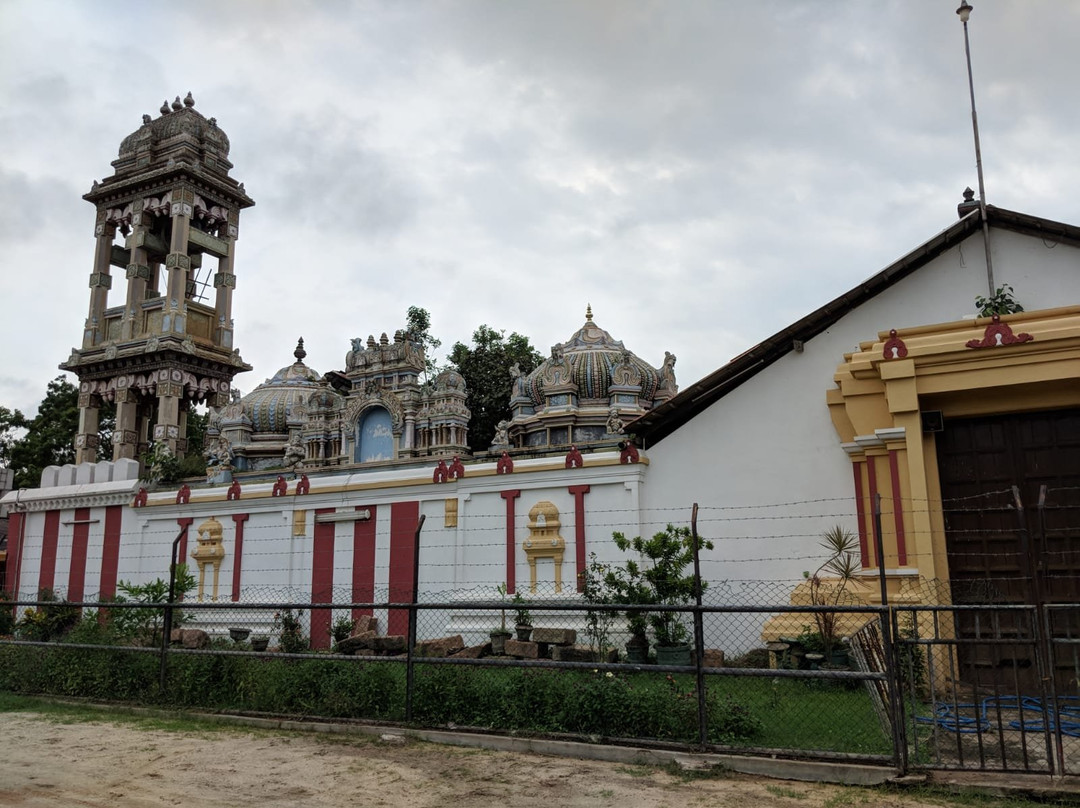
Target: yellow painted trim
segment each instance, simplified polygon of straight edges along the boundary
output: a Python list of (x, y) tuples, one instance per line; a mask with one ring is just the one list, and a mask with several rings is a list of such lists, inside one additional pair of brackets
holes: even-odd
[(922, 411), (939, 409), (949, 417), (999, 414), (1080, 406), (1080, 305), (1009, 315), (1000, 319), (1018, 333), (1030, 333), (1033, 341), (987, 348), (967, 348), (968, 341), (982, 339), (992, 317), (911, 328), (896, 332), (908, 350), (904, 359), (884, 359), (884, 342), (890, 338), (890, 330), (879, 331), (878, 340), (861, 343), (859, 352), (847, 354), (834, 375), (834, 387), (825, 393), (831, 421), (841, 443), (849, 444), (858, 436), (874, 435), (877, 430), (903, 427), (904, 439), (889, 439), (883, 448), (869, 446), (851, 461), (866, 461), (862, 477), (864, 495), (868, 492), (868, 468), (873, 463), (883, 503), (882, 528), (886, 567), (895, 566), (899, 558), (894, 514), (884, 512), (892, 494), (890, 459), (879, 459), (895, 451), (908, 562), (923, 578), (946, 580), (949, 575), (935, 436), (922, 433)]

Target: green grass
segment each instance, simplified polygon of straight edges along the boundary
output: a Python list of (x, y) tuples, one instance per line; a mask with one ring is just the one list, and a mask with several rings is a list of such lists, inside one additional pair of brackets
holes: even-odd
[(829, 686), (817, 680), (747, 677), (709, 677), (707, 686), (732, 695), (762, 722), (762, 732), (756, 737), (738, 744), (780, 749), (829, 751), (873, 755), (890, 755), (892, 750), (891, 740), (883, 731), (864, 686), (852, 687)]
[(806, 794), (791, 788), (781, 786), (765, 785), (765, 790), (769, 793), (779, 797), (783, 797), (795, 800), (802, 800), (807, 798)]

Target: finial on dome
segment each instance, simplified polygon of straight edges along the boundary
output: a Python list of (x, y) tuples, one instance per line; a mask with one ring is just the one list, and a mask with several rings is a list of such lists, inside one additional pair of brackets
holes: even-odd
[(159, 111), (163, 115), (168, 114), (170, 111), (169, 105), (167, 99), (163, 103)]
[(171, 105), (173, 110), (178, 111), (184, 107), (180, 99), (179, 95), (177, 95)]
[(587, 304), (586, 317), (586, 322), (592, 322), (593, 316), (591, 307), (591, 303)]
[(298, 362), (302, 362), (307, 354), (304, 348), (304, 341), (302, 337), (299, 337), (296, 349), (294, 351), (294, 356)]
[(191, 91), (189, 91), (183, 101), (183, 104), (187, 107), (192, 108), (195, 104)]

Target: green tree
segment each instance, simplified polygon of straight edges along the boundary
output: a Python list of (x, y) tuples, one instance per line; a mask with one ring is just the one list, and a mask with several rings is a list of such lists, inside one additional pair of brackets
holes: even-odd
[(439, 369), (434, 358), (434, 351), (442, 346), (442, 342), (430, 334), (431, 320), (430, 314), (424, 307), (410, 306), (407, 311), (406, 318), (406, 329), (415, 341), (421, 344), (425, 353), (425, 369), (423, 382), (430, 382), (437, 374)]
[[(78, 388), (61, 375), (49, 382), (46, 393), (34, 418), (27, 418), (19, 411), (0, 406), (0, 460), (15, 472), (15, 487), (37, 487), (42, 470), (47, 466), (75, 462), (74, 440), (78, 430)], [(115, 407), (107, 403), (101, 408), (99, 422), (99, 443), (97, 459), (112, 459), (112, 435), (115, 423)]]
[(510, 367), (516, 362), (523, 373), (529, 373), (541, 363), (543, 358), (526, 337), (514, 332), (505, 338), (505, 331), (493, 329), (485, 324), (476, 329), (472, 337), (472, 345), (456, 342), (448, 358), (464, 379), (467, 387), (467, 405), (471, 411), (469, 430), (469, 447), (474, 452), (486, 451), (492, 442), (498, 422), (508, 416), (511, 391)]
[(61, 465), (75, 461), (74, 438), (78, 428), (77, 388), (62, 375), (49, 382), (45, 397), (39, 406), (37, 416), (28, 420), (17, 411), (13, 414), (19, 418), (12, 425), (26, 430), (25, 434), (11, 442), (7, 451), (9, 467), (15, 471), (15, 487), (36, 487), (39, 483), (42, 470), (48, 465)]
[(28, 421), (18, 409), (12, 410), (0, 405), (0, 464), (6, 467), (10, 465), (12, 447), (18, 442), (17, 432), (26, 428)]

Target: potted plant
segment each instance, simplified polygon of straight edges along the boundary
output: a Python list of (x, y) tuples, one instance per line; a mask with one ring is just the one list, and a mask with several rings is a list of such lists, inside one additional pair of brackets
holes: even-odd
[(491, 641), (492, 649), (492, 653), (496, 655), (502, 655), (505, 651), (505, 641), (513, 635), (506, 629), (506, 619), (505, 600), (507, 592), (506, 583), (498, 584), (497, 591), (503, 604), (503, 608), (501, 608), (501, 621), (499, 627), (494, 628), (489, 634)]
[(253, 635), (250, 640), (250, 644), (252, 651), (259, 652), (264, 652), (267, 650), (269, 643), (269, 635)]
[[(829, 558), (809, 577), (811, 602), (816, 606), (837, 606), (843, 601), (851, 603), (854, 599), (848, 591), (849, 586), (859, 583), (857, 576), (860, 566), (857, 555), (858, 541), (856, 536), (838, 524), (823, 535), (821, 544), (829, 553)], [(845, 666), (848, 662), (847, 648), (842, 644), (838, 624), (839, 613), (833, 611), (816, 611), (814, 615), (815, 626), (821, 640), (821, 649), (826, 665)], [(822, 572), (830, 573), (832, 577), (823, 579)]]
[(517, 639), (524, 642), (528, 641), (533, 628), (531, 621), (531, 615), (526, 603), (520, 592), (514, 594), (513, 602), (515, 609), (515, 628), (517, 635)]
[[(712, 543), (694, 536), (687, 526), (677, 527), (668, 523), (665, 529), (646, 539), (639, 536), (631, 539), (617, 532), (612, 535), (616, 544), (624, 552), (631, 550), (636, 552), (643, 563), (628, 559), (626, 566), (628, 581), (646, 586), (634, 596), (643, 596), (648, 591), (649, 602), (663, 606), (685, 606), (694, 600), (696, 582), (693, 574), (685, 574), (685, 568), (693, 563), (695, 549), (712, 549)], [(689, 635), (682, 611), (654, 610), (646, 616), (656, 638), (658, 663), (670, 665), (689, 665), (691, 661)], [(632, 626), (629, 621), (640, 616), (636, 610), (628, 610), (628, 627), (633, 637), (640, 624), (636, 619)]]

